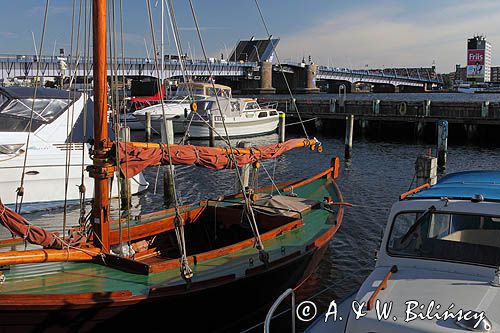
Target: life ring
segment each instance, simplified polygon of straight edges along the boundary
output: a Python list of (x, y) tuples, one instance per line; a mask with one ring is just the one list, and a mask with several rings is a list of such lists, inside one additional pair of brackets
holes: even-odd
[(401, 102), (399, 105), (399, 106), (398, 110), (400, 115), (402, 115), (402, 116), (406, 114), (407, 110), (407, 103), (405, 102)]

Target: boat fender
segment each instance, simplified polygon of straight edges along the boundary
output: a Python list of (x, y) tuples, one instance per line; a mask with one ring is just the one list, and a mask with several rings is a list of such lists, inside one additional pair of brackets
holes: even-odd
[(190, 108), (192, 112), (197, 112), (197, 104), (196, 102), (192, 102), (190, 105)]
[(187, 108), (184, 108), (184, 117), (187, 118), (188, 116), (188, 112)]
[(407, 111), (407, 103), (405, 102), (401, 102), (399, 105), (399, 110), (398, 110), (400, 115), (405, 115)]
[(2, 272), (0, 272), (0, 285), (1, 285), (5, 282), (6, 278), (5, 274)]

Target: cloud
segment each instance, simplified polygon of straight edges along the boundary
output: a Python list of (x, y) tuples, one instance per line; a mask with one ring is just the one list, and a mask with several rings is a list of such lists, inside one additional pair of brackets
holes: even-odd
[[(466, 39), (477, 33), (485, 33), (494, 46), (500, 44), (500, 35), (491, 23), (500, 21), (500, 2), (462, 3), (458, 2), (447, 6), (436, 4), (433, 9), (421, 12), (409, 12), (410, 8), (402, 6), (401, 3), (389, 6), (382, 6), (378, 4), (331, 15), (309, 28), (293, 34), (283, 36), (278, 49), (282, 58), (290, 57), (301, 58), (303, 52), (306, 57), (311, 54), (314, 62), (321, 64), (329, 63), (338, 66), (361, 68), (368, 64), (370, 68), (397, 66), (430, 66), (435, 59), (439, 70), (446, 72), (454, 70), (454, 65), (459, 63), (464, 64), (466, 57)], [(493, 66), (495, 60), (493, 54)]]

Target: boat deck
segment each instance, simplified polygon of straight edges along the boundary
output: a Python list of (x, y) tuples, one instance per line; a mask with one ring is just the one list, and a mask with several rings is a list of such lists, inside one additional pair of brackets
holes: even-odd
[[(92, 262), (62, 262), (13, 266), (7, 270), (2, 270), (6, 278), (4, 284), (0, 286), (0, 294), (28, 294), (32, 295), (41, 294), (63, 294), (102, 293), (122, 291), (130, 291), (133, 296), (141, 295), (147, 296), (153, 291), (159, 288), (186, 284), (180, 276), (178, 268), (170, 269), (159, 273), (145, 274), (131, 273)], [(328, 211), (317, 205), (302, 214), (304, 224), (264, 241), (264, 246), (270, 257), (270, 263), (279, 264), (279, 260), (284, 260), (291, 256), (297, 256), (308, 251), (316, 241), (322, 241), (325, 234), (331, 233), (334, 225), (338, 223), (335, 214), (331, 215)], [(244, 277), (261, 268), (263, 264), (259, 259), (259, 252), (253, 247), (248, 247), (211, 259), (194, 263), (190, 261), (190, 266), (194, 272), (192, 284), (217, 278), (226, 277), (233, 279)], [(324, 197), (332, 197), (334, 202), (343, 200), (336, 195), (336, 185), (329, 177), (328, 181), (323, 177), (292, 189), (298, 196), (321, 202)], [(145, 223), (148, 219), (139, 219), (131, 222), (136, 224)], [(334, 206), (334, 214), (339, 212), (339, 206)], [(230, 202), (219, 202), (218, 205), (230, 205)], [(290, 194), (292, 190), (288, 190), (285, 194)], [(241, 200), (235, 197), (234, 202)]]

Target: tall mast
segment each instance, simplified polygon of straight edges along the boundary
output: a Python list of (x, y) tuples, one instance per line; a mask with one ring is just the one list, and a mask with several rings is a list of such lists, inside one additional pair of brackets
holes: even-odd
[(164, 0), (161, 0), (161, 66), (160, 79), (161, 85), (160, 90), (161, 88), (161, 94), (162, 98), (164, 98), (163, 94), (163, 90), (162, 88), (164, 83), (164, 33)]
[(95, 180), (93, 208), (92, 209), (92, 222), (94, 233), (94, 245), (101, 248), (105, 252), (109, 252), (109, 223), (110, 219), (109, 210), (109, 190), (108, 179), (113, 173), (113, 168), (106, 159), (106, 155), (110, 148), (110, 142), (108, 138), (107, 109), (107, 70), (106, 66), (107, 62), (106, 53), (106, 0), (93, 0), (93, 73), (94, 95), (94, 119), (93, 123), (94, 139), (94, 153), (93, 166), (90, 170), (90, 174)]

